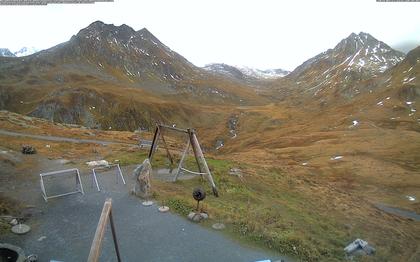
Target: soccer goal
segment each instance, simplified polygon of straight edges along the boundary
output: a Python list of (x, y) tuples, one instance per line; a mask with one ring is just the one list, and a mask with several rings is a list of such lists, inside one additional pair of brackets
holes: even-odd
[[(40, 183), (41, 187), (42, 195), (45, 201), (48, 202), (48, 199), (55, 198), (78, 193), (84, 194), (83, 186), (81, 180), (79, 170), (76, 168), (70, 169), (56, 171), (45, 173), (40, 173)], [(73, 182), (75, 185), (73, 188)]]
[(98, 191), (101, 191), (98, 180), (97, 175), (98, 172), (105, 171), (112, 169), (115, 169), (116, 173), (115, 174), (116, 178), (116, 182), (118, 185), (118, 181), (120, 177), (122, 181), (125, 186), (126, 183), (124, 178), (120, 167), (119, 164), (112, 164), (110, 165), (100, 166), (92, 169), (92, 186), (94, 182), (96, 186)]

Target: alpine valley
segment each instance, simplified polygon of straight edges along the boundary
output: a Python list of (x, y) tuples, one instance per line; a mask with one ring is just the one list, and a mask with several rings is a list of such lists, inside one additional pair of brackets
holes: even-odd
[[(377, 250), (374, 256), (364, 257), (365, 261), (420, 261), (420, 225), (417, 219), (384, 211), (383, 205), (414, 214), (420, 214), (420, 200), (408, 201), (407, 196), (420, 196), (420, 46), (405, 54), (394, 49), (367, 33), (351, 34), (331, 48), (309, 59), (292, 71), (281, 69), (256, 69), (219, 63), (198, 67), (163, 43), (145, 28), (137, 31), (126, 25), (116, 26), (96, 21), (73, 36), (68, 41), (27, 56), (16, 56), (7, 49), (0, 49), (0, 129), (15, 130), (51, 135), (63, 134), (82, 135), (87, 132), (107, 133), (121, 140), (141, 131), (149, 138), (157, 122), (185, 128), (195, 127), (220, 189), (221, 198), (229, 201), (212, 198), (206, 200), (207, 209), (231, 226), (233, 235), (305, 261), (343, 261), (343, 249), (349, 241), (358, 238), (367, 239)], [(160, 186), (170, 196), (187, 205), (190, 196), (175, 195), (187, 186), (176, 182), (174, 188)], [(4, 142), (10, 148), (18, 148), (20, 143)], [(242, 170), (240, 175), (232, 175), (232, 170)], [(73, 153), (75, 160), (83, 153)], [(2, 143), (9, 138), (0, 136)]]

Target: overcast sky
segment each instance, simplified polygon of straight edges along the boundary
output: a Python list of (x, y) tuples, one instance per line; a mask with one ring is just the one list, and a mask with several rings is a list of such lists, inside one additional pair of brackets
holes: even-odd
[(158, 38), (172, 49), (199, 66), (214, 62), (221, 62), (233, 65), (242, 65), (264, 69), (269, 68), (282, 68), (291, 70), (314, 55), (333, 47), (352, 32), (367, 32), (395, 48), (412, 48), (420, 44), (420, 2), (394, 3), (382, 3), (375, 0), (292, 0), (286, 1), (274, 0), (118, 0), (113, 2), (92, 4), (33, 6), (0, 6), (0, 18), (1, 30), (0, 47), (6, 47), (12, 50), (25, 46), (32, 46), (42, 49), (48, 48), (65, 41), (92, 22), (97, 20), (118, 25), (125, 23), (137, 30), (146, 27)]

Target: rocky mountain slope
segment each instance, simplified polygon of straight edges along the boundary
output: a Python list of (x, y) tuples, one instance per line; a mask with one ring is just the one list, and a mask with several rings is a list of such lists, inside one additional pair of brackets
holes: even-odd
[(364, 32), (357, 34), (353, 33), (339, 43), (332, 49), (326, 51), (306, 61), (287, 76), (287, 80), (297, 85), (296, 89), (303, 93), (320, 98), (330, 95), (348, 98), (351, 98), (366, 90), (366, 87), (376, 78), (388, 69), (391, 68), (403, 60), (405, 55), (398, 51), (394, 50), (386, 44), (376, 39), (370, 35)]
[(3, 57), (13, 57), (15, 56), (9, 49), (5, 48), (0, 48), (0, 56)]
[[(404, 55), (366, 33), (352, 34), (334, 47), (308, 60), (289, 74), (281, 78), (266, 80), (255, 76), (255, 70), (235, 67), (224, 64), (213, 64), (200, 69), (162, 43), (146, 29), (136, 31), (127, 25), (113, 26), (98, 21), (81, 30), (68, 41), (46, 50), (24, 57), (0, 57), (0, 108), (61, 122), (80, 124), (90, 127), (121, 129), (134, 129), (153, 126), (154, 121), (186, 123), (196, 120), (202, 120), (209, 110), (216, 107), (227, 108), (226, 116), (236, 115), (236, 107), (282, 102), (290, 106), (298, 106), (314, 110), (314, 106), (338, 106), (345, 100), (347, 104), (363, 93), (380, 98), (385, 87), (391, 82), (391, 87), (398, 88), (397, 81), (405, 81), (407, 86), (416, 83), (414, 76), (419, 73), (413, 69), (397, 69), (408, 63), (403, 61)], [(278, 69), (277, 76), (288, 73)], [(405, 71), (415, 74), (403, 77)]]
[(31, 55), (40, 51), (40, 50), (34, 47), (22, 47), (22, 48), (14, 52), (13, 51), (14, 56), (19, 57)]
[[(114, 26), (98, 21), (81, 30), (68, 41), (46, 50), (24, 57), (16, 58), (0, 57), (0, 108), (61, 122), (82, 124), (92, 127), (111, 127), (123, 129), (138, 129), (136, 122), (148, 125), (159, 119), (167, 121), (188, 121), (188, 112), (196, 105), (251, 104), (260, 103), (265, 100), (255, 95), (255, 90), (251, 87), (225, 77), (210, 74), (204, 70), (195, 66), (162, 43), (146, 29), (136, 31), (126, 25)], [(173, 112), (168, 114), (163, 112)]]

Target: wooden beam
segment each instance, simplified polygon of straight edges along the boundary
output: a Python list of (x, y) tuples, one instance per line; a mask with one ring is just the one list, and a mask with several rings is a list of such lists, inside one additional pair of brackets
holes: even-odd
[(175, 131), (181, 132), (184, 133), (188, 133), (188, 130), (178, 128), (162, 124), (159, 124), (159, 128), (160, 127), (168, 129)]
[(192, 147), (196, 162), (200, 173), (203, 173), (199, 159), (198, 154), (197, 150), (196, 152), (196, 147), (194, 145), (193, 137), (192, 135), (193, 131), (189, 129), (186, 130), (188, 130), (188, 134), (190, 141), (191, 147)]
[(89, 255), (87, 262), (97, 262), (99, 259), (102, 242), (104, 236), (107, 220), (111, 211), (112, 205), (112, 200), (108, 198), (105, 202), (102, 211), (98, 224), (92, 244)]
[(158, 141), (160, 130), (159, 131), (159, 127), (157, 124), (151, 146), (148, 157), (150, 162), (152, 161), (153, 156), (155, 152)]
[[(204, 169), (204, 173), (206, 173), (207, 173), (207, 177), (212, 187), (213, 193), (217, 198), (219, 196), (218, 191), (214, 182), (210, 171), (207, 164), (200, 146), (196, 135), (194, 130), (190, 132), (191, 141), (191, 145), (193, 149), (197, 162), (201, 162), (201, 165), (202, 163)], [(200, 171), (200, 173), (203, 173), (201, 170)]]

